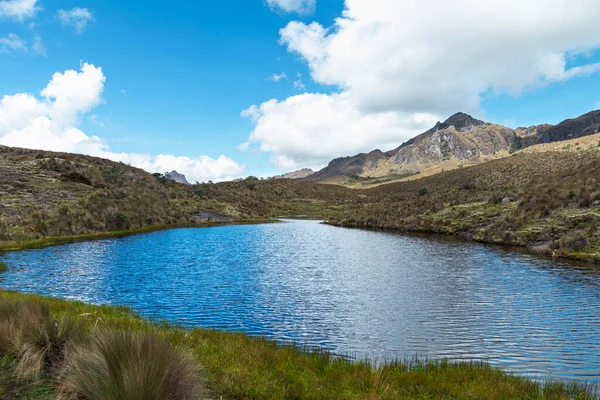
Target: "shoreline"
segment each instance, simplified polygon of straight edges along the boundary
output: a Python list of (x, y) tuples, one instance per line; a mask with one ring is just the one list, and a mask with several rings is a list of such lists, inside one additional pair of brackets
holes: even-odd
[(240, 225), (252, 225), (259, 224), (276, 223), (281, 221), (274, 219), (258, 219), (256, 220), (243, 220), (227, 222), (218, 222), (214, 221), (200, 222), (192, 224), (179, 224), (157, 225), (140, 228), (119, 231), (99, 232), (78, 235), (60, 236), (53, 236), (24, 241), (0, 242), (0, 254), (10, 252), (43, 248), (75, 243), (108, 239), (115, 238), (123, 238), (143, 234), (174, 229), (189, 228), (207, 228), (223, 226)]
[(382, 228), (354, 225), (347, 225), (330, 222), (329, 220), (324, 220), (322, 224), (340, 228), (351, 229), (356, 229), (377, 232), (382, 232), (402, 235), (427, 236), (437, 236), (443, 238), (447, 238), (468, 243), (477, 243), (492, 246), (496, 246), (507, 251), (521, 252), (553, 260), (559, 260), (585, 264), (588, 266), (600, 267), (600, 254), (596, 253), (564, 253), (552, 251), (549, 247), (520, 245), (498, 241), (489, 241), (481, 239), (476, 239), (469, 235), (454, 234), (445, 232), (422, 230), (415, 230), (399, 228)]
[(223, 226), (280, 223), (285, 219), (296, 220), (319, 221), (323, 224), (340, 228), (365, 230), (369, 231), (390, 233), (402, 235), (431, 236), (461, 241), (467, 243), (477, 243), (501, 248), (507, 251), (521, 252), (553, 260), (559, 260), (583, 264), (589, 266), (600, 266), (600, 253), (561, 253), (553, 252), (549, 247), (519, 245), (510, 243), (495, 241), (488, 241), (474, 238), (470, 235), (463, 235), (444, 232), (395, 228), (382, 228), (340, 224), (332, 222), (324, 216), (302, 215), (289, 216), (279, 216), (268, 219), (242, 220), (224, 222), (210, 221), (191, 224), (181, 224), (159, 225), (127, 230), (106, 232), (100, 232), (78, 235), (48, 237), (20, 242), (0, 242), (0, 254), (10, 252), (51, 247), (76, 243), (117, 238), (121, 238), (166, 230), (188, 228), (207, 228)]
[[(326, 352), (282, 344), (260, 337), (252, 337), (244, 333), (212, 330), (203, 328), (185, 329), (171, 323), (146, 319), (131, 308), (115, 306), (98, 306), (75, 301), (4, 290), (0, 289), (0, 303), (11, 304), (36, 303), (49, 308), (55, 321), (75, 318), (82, 322), (86, 331), (93, 334), (96, 329), (116, 331), (136, 335), (151, 332), (165, 339), (198, 363), (202, 381), (209, 398), (334, 398), (344, 399), (365, 398), (418, 398), (493, 399), (500, 398), (563, 399), (567, 398), (594, 399), (596, 386), (575, 381), (537, 381), (482, 362), (452, 362), (441, 359), (423, 361), (413, 360), (390, 360), (385, 364), (376, 366), (366, 361), (341, 359)], [(34, 386), (36, 382), (17, 382), (12, 377), (19, 359), (9, 353), (0, 354), (5, 367), (0, 369), (0, 395), (6, 387), (11, 390)], [(61, 382), (50, 376), (42, 376), (41, 383), (46, 390), (41, 397), (30, 396), (32, 400), (51, 399)]]

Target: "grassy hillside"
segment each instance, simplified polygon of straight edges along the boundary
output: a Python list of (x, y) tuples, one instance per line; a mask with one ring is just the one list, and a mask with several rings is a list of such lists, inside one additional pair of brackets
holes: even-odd
[(555, 383), (539, 384), (482, 364), (433, 362), (423, 363), (395, 362), (376, 368), (365, 362), (353, 362), (317, 353), (307, 353), (291, 347), (282, 347), (263, 339), (251, 338), (243, 334), (200, 330), (186, 331), (163, 324), (153, 324), (122, 308), (101, 307), (14, 293), (0, 292), (0, 398), (43, 400), (55, 398), (57, 394), (66, 399), (138, 399), (142, 400), (214, 398), (237, 399), (466, 399), (593, 399), (591, 388), (571, 384)]
[(600, 176), (600, 152), (597, 146), (584, 151), (570, 152), (532, 152), (516, 154), (510, 157), (467, 168), (462, 168), (416, 180), (385, 185), (364, 191), (362, 203), (347, 210), (344, 214), (331, 218), (330, 223), (341, 226), (453, 234), (480, 241), (532, 247), (536, 247), (550, 254), (591, 261), (600, 261)]
[(244, 181), (213, 184), (183, 185), (123, 164), (86, 156), (0, 147), (0, 248), (20, 246), (12, 244), (37, 240), (45, 244), (45, 238), (78, 235), (91, 238), (108, 234), (127, 234), (131, 229), (148, 230), (179, 224), (205, 224), (206, 211), (232, 217), (239, 221), (254, 221), (277, 216), (305, 215), (329, 218), (332, 224), (349, 227), (374, 228), (453, 234), (480, 241), (534, 247), (553, 255), (600, 262), (600, 179), (597, 174), (600, 169), (600, 149), (595, 135), (563, 142), (558, 152), (555, 143), (535, 146), (505, 158), (470, 167), (459, 168), (419, 179), (388, 184), (365, 190), (354, 190), (338, 186), (282, 179), (265, 181), (250, 177)]
[(0, 146), (0, 242), (20, 242), (49, 237), (119, 231), (177, 224), (195, 224), (200, 222), (197, 216), (201, 211), (210, 211), (233, 217), (243, 221), (260, 219), (280, 215), (309, 214), (330, 215), (337, 212), (345, 203), (357, 198), (358, 194), (343, 188), (288, 180), (260, 181), (252, 178), (242, 182), (205, 185), (184, 185), (124, 164), (88, 156), (11, 148)]

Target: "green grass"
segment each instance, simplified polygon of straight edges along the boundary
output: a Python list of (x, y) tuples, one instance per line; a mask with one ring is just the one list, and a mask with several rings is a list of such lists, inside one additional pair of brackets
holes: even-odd
[[(0, 300), (19, 302), (32, 300), (41, 302), (51, 308), (53, 317), (59, 320), (69, 317), (83, 319), (88, 329), (108, 329), (132, 334), (147, 333), (160, 337), (193, 357), (203, 370), (202, 379), (207, 393), (214, 398), (239, 399), (473, 399), (593, 399), (592, 389), (568, 383), (549, 383), (542, 385), (483, 364), (434, 362), (394, 362), (378, 368), (364, 362), (353, 362), (333, 357), (327, 354), (305, 352), (289, 346), (280, 346), (270, 341), (241, 334), (198, 329), (187, 331), (162, 323), (152, 323), (139, 317), (126, 308), (90, 305), (10, 292), (0, 292)], [(6, 354), (0, 361), (0, 393), (14, 393), (27, 389), (29, 397), (6, 397), (13, 398), (47, 399), (57, 387), (56, 381), (20, 382), (14, 378), (15, 360)]]
[(0, 399), (14, 399), (49, 400), (55, 398), (55, 391), (48, 381), (40, 380), (35, 381), (18, 379), (16, 376), (15, 365), (15, 359), (11, 356), (7, 355), (0, 358)]

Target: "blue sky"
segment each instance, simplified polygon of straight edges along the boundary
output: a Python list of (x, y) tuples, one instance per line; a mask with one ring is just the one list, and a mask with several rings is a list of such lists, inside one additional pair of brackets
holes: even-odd
[[(456, 111), (466, 111), (490, 121), (515, 127), (557, 122), (600, 107), (600, 75), (595, 68), (600, 61), (600, 37), (593, 40), (573, 32), (577, 24), (564, 24), (570, 39), (552, 49), (543, 39), (551, 34), (541, 24), (551, 22), (555, 15), (542, 15), (539, 31), (527, 31), (532, 43), (506, 50), (515, 39), (510, 33), (481, 31), (485, 46), (478, 44), (479, 31), (445, 44), (422, 42), (430, 31), (413, 38), (391, 26), (367, 38), (373, 43), (360, 43), (351, 30), (370, 33), (364, 27), (387, 22), (387, 12), (377, 16), (377, 0), (366, 9), (361, 1), (321, 0), (241, 0), (181, 2), (175, 5), (157, 1), (43, 0), (5, 0), (0, 3), (34, 2), (34, 15), (0, 17), (0, 39), (18, 38), (23, 46), (0, 47), (0, 96), (28, 93), (44, 103), (41, 93), (57, 72), (80, 71), (82, 61), (101, 69), (104, 80), (97, 99), (73, 111), (78, 117), (69, 123), (89, 137), (98, 137), (106, 154), (172, 155), (193, 158), (203, 156), (208, 164), (223, 155), (241, 167), (221, 172), (197, 163), (160, 163), (148, 160), (137, 163), (149, 169), (178, 166), (199, 179), (222, 179), (240, 175), (267, 176), (304, 166), (319, 167), (332, 158), (386, 146), (391, 148)], [(479, 60), (497, 47), (498, 60), (477, 66), (478, 61), (455, 67), (459, 72), (472, 66), (470, 73), (456, 77), (444, 70), (445, 61), (422, 67), (432, 76), (405, 66), (416, 58), (402, 59), (406, 49), (461, 47), (459, 41), (473, 49), (454, 55)], [(428, 18), (427, 11), (391, 6), (389, 0), (381, 0), (391, 16), (406, 19), (407, 13), (414, 13), (414, 19)], [(35, 132), (26, 140), (29, 129), (12, 134), (13, 142), (36, 148)], [(600, 13), (599, 7), (594, 0), (575, 0), (570, 6), (587, 8), (591, 18)], [(60, 20), (59, 10), (71, 11), (85, 8), (89, 17)], [(529, 65), (538, 63), (535, 58), (514, 58), (539, 51), (545, 65), (531, 71)], [(563, 55), (566, 64), (556, 67), (556, 54)], [(513, 5), (521, 8), (520, 3), (543, 4), (536, 0), (523, 0)], [(347, 25), (336, 25), (336, 18), (345, 17)], [(568, 74), (573, 66), (589, 69)], [(77, 145), (75, 151), (95, 153)], [(269, 77), (285, 73), (277, 82)], [(388, 70), (387, 62), (400, 60)], [(598, 36), (592, 27), (586, 35)], [(8, 117), (0, 112), (0, 140), (2, 119)], [(442, 88), (440, 97), (430, 97)], [(441, 32), (449, 28), (439, 23)]]

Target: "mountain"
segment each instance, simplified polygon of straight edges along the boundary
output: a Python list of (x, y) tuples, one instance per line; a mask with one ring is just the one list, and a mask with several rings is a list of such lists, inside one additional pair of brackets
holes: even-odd
[(163, 175), (167, 179), (181, 183), (185, 184), (189, 184), (189, 183), (186, 178), (185, 175), (181, 174), (174, 170), (175, 171), (168, 172)]
[(272, 177), (271, 179), (303, 179), (308, 177), (314, 174), (316, 172), (311, 169), (307, 168), (304, 168), (299, 170), (291, 172), (285, 174)]
[(533, 135), (528, 136), (524, 141), (523, 147), (543, 143), (549, 143), (567, 140), (600, 133), (600, 110), (596, 110), (573, 119), (569, 119), (562, 122), (555, 126), (549, 125), (543, 125), (535, 128), (537, 132)]
[(425, 176), (451, 169), (478, 164), (495, 159), (506, 157), (518, 150), (538, 144), (556, 142), (590, 135), (600, 132), (600, 111), (593, 111), (577, 118), (564, 121), (555, 126), (548, 124), (513, 129), (500, 125), (482, 121), (464, 113), (456, 113), (443, 122), (439, 122), (431, 129), (406, 142), (397, 148), (386, 152), (378, 150), (353, 156), (335, 159), (325, 168), (306, 178), (306, 180), (330, 183), (353, 184), (378, 184), (413, 176)]
[(385, 152), (378, 150), (368, 153), (334, 160), (324, 169), (306, 179), (313, 181), (319, 181), (338, 176), (355, 176), (365, 178), (379, 178), (387, 176), (410, 176), (437, 167), (453, 168), (463, 164), (474, 164), (508, 155), (509, 151), (514, 145), (516, 138), (514, 131), (506, 127), (481, 121), (463, 113), (457, 113), (443, 122), (438, 122), (433, 128), (410, 140), (393, 150)]

